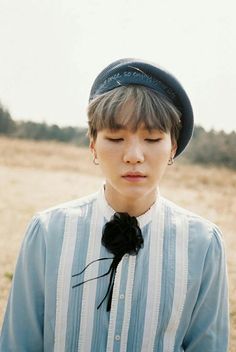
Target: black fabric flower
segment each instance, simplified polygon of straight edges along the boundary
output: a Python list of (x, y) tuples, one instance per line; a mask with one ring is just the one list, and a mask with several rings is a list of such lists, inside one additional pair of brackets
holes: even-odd
[(124, 254), (137, 255), (139, 251), (143, 246), (143, 239), (141, 230), (139, 227), (137, 219), (135, 217), (131, 217), (128, 213), (117, 212), (112, 216), (111, 220), (104, 225), (102, 233), (102, 244), (115, 256), (112, 258), (101, 258), (94, 261), (90, 263), (78, 274), (73, 275), (73, 277), (81, 274), (85, 271), (88, 266), (97, 261), (103, 260), (112, 259), (112, 262), (107, 272), (95, 278), (92, 278), (88, 280), (75, 285), (73, 287), (77, 287), (85, 283), (105, 276), (110, 274), (110, 278), (108, 288), (106, 293), (103, 299), (96, 309), (99, 309), (102, 304), (108, 296), (107, 311), (110, 311), (111, 307), (112, 296), (115, 277), (117, 267), (122, 258)]
[(126, 253), (133, 255), (137, 255), (139, 250), (143, 245), (143, 239), (142, 235), (141, 230), (138, 225), (136, 217), (132, 217), (127, 213), (117, 212), (112, 216), (111, 220), (104, 225), (102, 239), (102, 244), (112, 253), (116, 256), (122, 256)]

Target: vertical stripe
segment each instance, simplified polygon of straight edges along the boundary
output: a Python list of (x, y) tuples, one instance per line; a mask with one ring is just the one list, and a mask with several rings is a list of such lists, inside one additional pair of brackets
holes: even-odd
[(73, 258), (76, 239), (78, 215), (78, 212), (74, 214), (70, 214), (66, 213), (65, 222), (65, 228), (59, 267), (57, 285), (56, 311), (55, 332), (55, 337), (54, 352), (63, 352), (65, 349), (66, 334), (67, 326), (67, 320), (68, 304), (70, 288), (70, 275), (72, 267)]
[[(94, 308), (96, 300), (97, 279), (96, 280), (83, 284), (83, 292), (81, 308), (81, 316), (78, 349), (79, 352), (87, 352), (91, 351), (91, 346), (93, 330), (94, 316)], [(102, 223), (102, 216), (98, 214), (97, 202), (94, 202), (93, 206), (91, 224), (91, 228), (87, 254), (86, 261), (86, 265), (99, 258), (100, 252), (101, 243)], [(98, 275), (99, 262), (94, 262), (85, 272), (84, 277), (84, 281), (97, 277)]]
[(124, 317), (121, 336), (121, 344), (120, 351), (122, 352), (126, 352), (127, 346), (128, 335), (130, 319), (131, 312), (132, 292), (133, 292), (134, 276), (135, 270), (136, 256), (129, 256), (129, 264), (127, 280), (127, 285), (125, 297), (125, 308)]
[(40, 217), (42, 221), (42, 223), (43, 223), (46, 230), (47, 232), (48, 230), (48, 228), (52, 213), (45, 212), (44, 214), (43, 211), (40, 215)]
[(121, 272), (122, 265), (122, 261), (121, 261), (118, 266), (117, 268), (114, 285), (112, 298), (112, 302), (110, 314), (110, 318), (108, 332), (107, 348), (106, 350), (107, 352), (111, 352), (113, 351), (113, 347), (115, 336), (116, 319), (117, 317), (118, 300), (120, 288)]
[(176, 252), (175, 275), (175, 280), (174, 295), (173, 300), (172, 311), (168, 325), (164, 336), (163, 351), (168, 352), (174, 352), (175, 337), (180, 321), (182, 313), (187, 291), (188, 262), (188, 223), (185, 217), (181, 217), (177, 215), (175, 220), (176, 224)]
[(151, 226), (150, 241), (149, 264), (148, 282), (148, 286), (146, 308), (143, 338), (142, 347), (141, 352), (153, 351), (158, 323), (160, 304), (161, 289), (162, 271), (163, 247), (164, 221), (164, 211), (163, 206), (161, 200), (153, 210), (152, 218), (153, 220)]

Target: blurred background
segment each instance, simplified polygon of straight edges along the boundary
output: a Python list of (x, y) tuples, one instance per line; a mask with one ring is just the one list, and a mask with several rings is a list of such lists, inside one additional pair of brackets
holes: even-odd
[(112, 61), (122, 57), (136, 57), (152, 61), (164, 67), (178, 77), (189, 94), (193, 104), (197, 123), (208, 129), (223, 129), (227, 132), (235, 130), (234, 107), (236, 84), (236, 33), (235, 14), (236, 6), (234, 0), (201, 0), (197, 1), (181, 0), (177, 1), (171, 0), (160, 1), (152, 0), (121, 0), (117, 2), (106, 0), (79, 1), (75, 0), (20, 0), (0, 0), (0, 100), (11, 112), (14, 118), (67, 126), (86, 126), (86, 108), (90, 87), (97, 73)]
[(47, 0), (0, 0), (0, 294), (0, 326), (10, 286), (16, 259), (27, 224), (35, 212), (65, 201), (73, 199), (95, 191), (101, 185), (102, 175), (92, 163), (88, 148), (86, 108), (91, 84), (98, 73), (111, 62), (122, 57), (142, 58), (163, 66), (178, 78), (188, 93), (194, 109), (196, 126), (192, 141), (185, 154), (178, 159), (173, 167), (169, 168), (161, 188), (164, 196), (216, 223), (223, 232), (227, 255), (230, 289), (231, 319), (231, 351), (236, 351), (236, 251), (235, 228), (236, 204), (236, 136), (235, 112), (236, 88), (236, 27), (235, 16), (236, 6), (234, 1), (204, 0), (195, 1), (183, 0), (148, 1), (132, 0), (109, 1)]

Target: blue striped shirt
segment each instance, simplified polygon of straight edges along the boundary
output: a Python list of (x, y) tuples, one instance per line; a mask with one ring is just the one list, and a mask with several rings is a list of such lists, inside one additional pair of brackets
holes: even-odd
[(226, 352), (228, 344), (228, 298), (226, 264), (222, 237), (218, 228), (208, 221), (179, 207), (161, 196), (146, 213), (137, 218), (144, 238), (144, 246), (136, 256), (124, 255), (117, 268), (110, 312), (106, 312), (106, 303), (97, 309), (107, 290), (109, 276), (88, 282), (76, 288), (71, 287), (77, 283), (99, 276), (106, 272), (111, 264), (110, 260), (97, 261), (90, 265), (80, 276), (72, 277), (72, 275), (81, 272), (86, 265), (99, 258), (112, 256), (101, 243), (102, 228), (115, 212), (106, 202), (103, 187), (98, 192), (87, 197), (57, 206), (35, 215), (28, 227), (17, 262), (1, 335), (0, 351), (35, 352), (43, 351), (118, 352), (147, 352), (151, 351), (164, 352)]

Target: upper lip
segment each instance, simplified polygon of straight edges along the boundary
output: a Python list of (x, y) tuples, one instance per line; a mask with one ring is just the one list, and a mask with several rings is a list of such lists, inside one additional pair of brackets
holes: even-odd
[(135, 176), (146, 177), (146, 175), (141, 172), (137, 171), (130, 171), (122, 175), (123, 177), (130, 176)]

